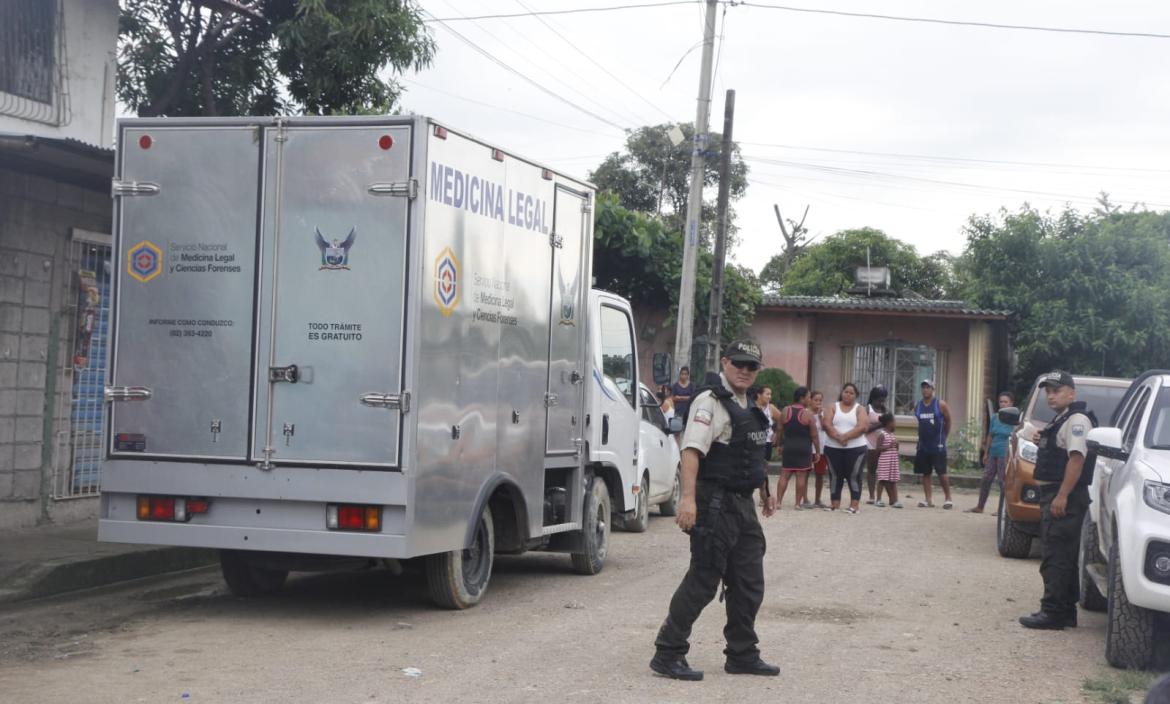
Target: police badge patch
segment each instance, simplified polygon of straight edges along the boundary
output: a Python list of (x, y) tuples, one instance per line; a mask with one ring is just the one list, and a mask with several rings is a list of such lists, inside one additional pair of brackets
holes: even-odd
[(1076, 437), (1083, 437), (1086, 432), (1086, 427), (1082, 424), (1071, 425), (1070, 430), (1071, 434)]
[(693, 422), (703, 424), (709, 426), (711, 425), (713, 419), (713, 415), (711, 411), (703, 409), (696, 410), (692, 419)]

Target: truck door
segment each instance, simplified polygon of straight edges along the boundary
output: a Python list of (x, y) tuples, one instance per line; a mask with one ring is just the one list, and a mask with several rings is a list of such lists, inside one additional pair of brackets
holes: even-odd
[(117, 260), (113, 355), (110, 376), (112, 391), (133, 392), (122, 397), (143, 400), (112, 403), (110, 420), (110, 455), (117, 457), (172, 457), (246, 461), (248, 454), (250, 388), (251, 384), (259, 149), (254, 125), (200, 127), (124, 126), (118, 151), (119, 177), (115, 180)]
[(413, 193), (410, 171), (410, 126), (299, 126), (295, 124), (266, 130), (266, 148), (260, 319), (256, 389), (256, 434), (253, 459), (264, 465), (305, 463), (365, 467), (394, 467), (398, 462), (401, 413), (409, 405), (402, 388), (402, 365), (408, 206)]
[(577, 441), (583, 437), (583, 350), (585, 294), (582, 252), (590, 251), (588, 237), (588, 197), (558, 185), (554, 198), (553, 259), (550, 304), (550, 327), (549, 372), (546, 400), (547, 411), (546, 454), (575, 454), (578, 450)]

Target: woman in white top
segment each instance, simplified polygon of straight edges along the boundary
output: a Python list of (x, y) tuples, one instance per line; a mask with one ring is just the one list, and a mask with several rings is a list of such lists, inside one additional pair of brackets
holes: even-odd
[(868, 416), (865, 409), (857, 403), (858, 389), (851, 381), (843, 386), (838, 402), (826, 409), (823, 424), (826, 435), (825, 453), (828, 458), (830, 475), (830, 496), (831, 510), (836, 510), (840, 507), (843, 485), (848, 482), (851, 498), (847, 513), (857, 514), (861, 497), (861, 478), (865, 469), (867, 446), (865, 434), (868, 429)]

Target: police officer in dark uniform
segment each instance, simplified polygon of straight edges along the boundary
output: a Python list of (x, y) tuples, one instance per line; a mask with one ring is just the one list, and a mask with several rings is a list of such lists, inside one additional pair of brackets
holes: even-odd
[(1090, 502), (1088, 487), (1092, 477), (1092, 465), (1086, 466), (1087, 447), (1086, 438), (1089, 429), (1096, 425), (1096, 419), (1083, 402), (1077, 402), (1074, 380), (1069, 373), (1057, 370), (1044, 375), (1039, 385), (1046, 393), (1048, 405), (1056, 412), (1055, 418), (1043, 431), (1033, 432), (1031, 439), (1039, 446), (1034, 476), (1040, 488), (1042, 562), (1039, 569), (1045, 586), (1040, 611), (1020, 618), (1020, 623), (1027, 628), (1057, 630), (1077, 626), (1077, 603), (1079, 596), (1078, 555), (1082, 522)]
[(676, 523), (690, 534), (691, 559), (689, 569), (671, 601), (668, 615), (655, 640), (656, 653), (649, 666), (658, 674), (681, 680), (702, 680), (703, 672), (691, 668), (686, 660), (693, 623), (715, 596), (721, 580), (727, 603), (725, 671), (732, 674), (779, 675), (779, 668), (761, 660), (754, 625), (764, 594), (763, 558), (766, 542), (757, 516), (753, 495), (758, 488), (763, 492), (765, 516), (775, 511), (775, 501), (769, 494), (765, 459), (767, 422), (758, 406), (749, 403), (745, 392), (755, 381), (762, 359), (759, 347), (752, 342), (737, 341), (724, 350), (718, 384), (705, 388), (692, 402), (686, 431), (682, 440), (682, 494)]

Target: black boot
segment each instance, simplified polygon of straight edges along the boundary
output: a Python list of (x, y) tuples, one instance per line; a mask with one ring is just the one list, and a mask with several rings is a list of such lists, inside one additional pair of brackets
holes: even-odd
[(1067, 627), (1077, 627), (1077, 617), (1075, 612), (1069, 615), (1060, 616), (1041, 611), (1030, 615), (1019, 618), (1020, 624), (1027, 628), (1033, 629), (1050, 630), (1061, 630)]
[(778, 676), (780, 673), (780, 667), (769, 664), (757, 657), (754, 662), (742, 662), (731, 660), (727, 660), (725, 664), (725, 671), (730, 674), (743, 674), (767, 676)]
[(656, 654), (650, 662), (650, 668), (656, 673), (674, 679), (689, 681), (699, 681), (703, 679), (703, 672), (691, 668), (684, 657)]

